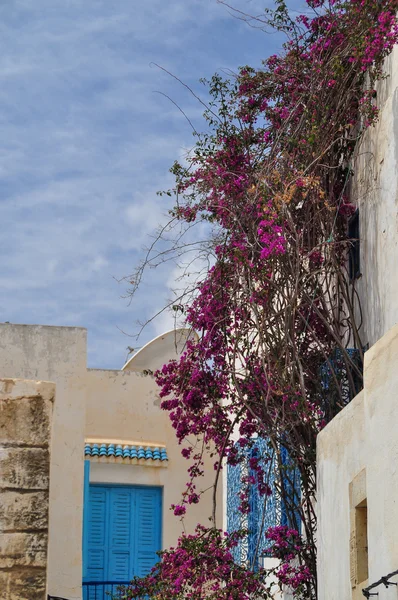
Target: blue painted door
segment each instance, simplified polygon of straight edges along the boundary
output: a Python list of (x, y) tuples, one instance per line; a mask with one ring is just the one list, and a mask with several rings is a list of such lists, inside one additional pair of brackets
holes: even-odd
[(86, 508), (85, 538), (83, 564), (84, 582), (93, 582), (92, 585), (84, 586), (84, 598), (102, 600), (106, 591), (110, 591), (108, 586), (100, 586), (98, 582), (128, 582), (135, 576), (144, 576), (157, 561), (157, 551), (161, 549), (161, 488), (132, 486), (89, 485), (88, 504)]

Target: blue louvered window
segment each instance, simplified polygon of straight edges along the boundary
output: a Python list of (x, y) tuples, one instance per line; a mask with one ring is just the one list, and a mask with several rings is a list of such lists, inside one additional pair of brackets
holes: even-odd
[[(233, 555), (236, 563), (248, 565), (255, 570), (263, 563), (263, 557), (267, 555), (266, 551), (270, 544), (264, 533), (271, 527), (282, 525), (300, 529), (300, 516), (298, 511), (289, 518), (289, 512), (284, 501), (278, 491), (280, 487), (279, 477), (283, 476), (283, 486), (292, 503), (298, 507), (300, 503), (300, 479), (299, 474), (292, 464), (285, 448), (280, 447), (281, 459), (281, 473), (272, 449), (267, 439), (257, 438), (250, 448), (239, 448), (239, 453), (243, 459), (237, 466), (228, 465), (227, 472), (227, 528), (230, 533), (240, 530), (247, 530), (247, 534), (233, 550)], [(251, 457), (259, 459), (266, 474), (271, 496), (260, 496), (256, 483), (249, 486), (249, 513), (242, 514), (238, 509), (241, 502), (240, 495), (242, 488), (242, 479), (253, 474), (249, 462)]]
[[(114, 486), (93, 484), (89, 486), (88, 496), (85, 500), (85, 528), (83, 582), (128, 582), (135, 576), (144, 576), (158, 560), (156, 552), (161, 549), (161, 509), (162, 499), (161, 488), (141, 486)], [(91, 600), (88, 588), (85, 594), (85, 600)], [(97, 600), (102, 599), (97, 590)], [(104, 599), (108, 597), (104, 590)]]

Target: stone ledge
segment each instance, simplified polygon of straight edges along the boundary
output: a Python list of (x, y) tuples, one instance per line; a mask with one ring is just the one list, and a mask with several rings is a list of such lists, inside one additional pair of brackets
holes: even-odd
[(54, 401), (55, 393), (55, 383), (47, 381), (41, 381), (21, 379), (5, 378), (0, 378), (0, 400), (14, 398), (23, 398), (40, 397), (45, 401)]
[(161, 460), (142, 459), (134, 458), (112, 457), (101, 457), (93, 456), (95, 457), (86, 456), (84, 460), (88, 460), (93, 463), (116, 464), (129, 465), (133, 465), (142, 466), (146, 468), (168, 468), (168, 460), (161, 461)]

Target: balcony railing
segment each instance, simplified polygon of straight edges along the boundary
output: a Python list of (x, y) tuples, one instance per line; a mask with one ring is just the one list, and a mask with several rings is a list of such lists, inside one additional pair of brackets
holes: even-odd
[(127, 581), (123, 582), (109, 581), (102, 582), (96, 581), (83, 582), (83, 600), (123, 600), (125, 597), (123, 589), (126, 585), (127, 586), (131, 583)]

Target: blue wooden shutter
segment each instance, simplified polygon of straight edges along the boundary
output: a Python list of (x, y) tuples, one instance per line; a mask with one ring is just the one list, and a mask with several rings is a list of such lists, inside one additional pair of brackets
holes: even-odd
[(114, 488), (110, 490), (110, 521), (109, 554), (108, 577), (109, 581), (129, 581), (132, 576), (132, 557), (134, 553), (131, 526), (133, 507), (133, 497), (134, 491), (129, 488)]
[(153, 488), (149, 489), (142, 488), (136, 490), (135, 531), (135, 545), (136, 549), (135, 556), (134, 574), (141, 577), (147, 574), (151, 568), (158, 560), (156, 552), (161, 549), (161, 490)]
[(103, 488), (99, 488), (91, 487), (89, 493), (88, 523), (87, 532), (88, 538), (86, 560), (87, 564), (85, 570), (86, 579), (90, 581), (104, 581), (106, 575), (107, 555), (107, 490)]
[(90, 488), (89, 484), (90, 476), (90, 461), (85, 459), (84, 464), (84, 481), (83, 504), (83, 579), (87, 579), (87, 564), (88, 536), (89, 514), (89, 498)]

